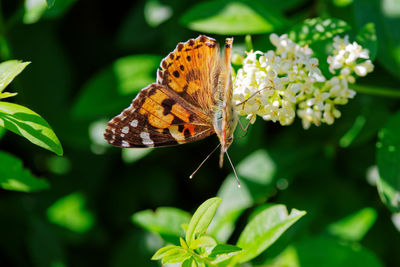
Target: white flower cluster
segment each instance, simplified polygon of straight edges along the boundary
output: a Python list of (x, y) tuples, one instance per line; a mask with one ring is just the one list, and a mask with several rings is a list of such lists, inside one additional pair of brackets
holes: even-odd
[(356, 43), (348, 44), (348, 36), (343, 39), (335, 36), (334, 43), (334, 54), (328, 58), (329, 68), (333, 73), (340, 68), (340, 75), (335, 76), (328, 80), (323, 76), (318, 66), (318, 59), (313, 57), (313, 52), (308, 46), (302, 47), (290, 40), (286, 34), (279, 37), (275, 34), (271, 34), (270, 41), (276, 47), (276, 51), (269, 51), (265, 53), (259, 51), (249, 52), (243, 60), (243, 67), (238, 70), (234, 83), (234, 99), (239, 115), (245, 115), (254, 123), (257, 114), (265, 120), (279, 121), (283, 125), (288, 125), (292, 123), (296, 114), (302, 119), (303, 126), (306, 130), (312, 124), (319, 125), (323, 123), (332, 124), (335, 118), (339, 118), (341, 114), (335, 106), (346, 104), (349, 98), (353, 98), (356, 93), (347, 86), (354, 81), (353, 73), (363, 76), (372, 71), (373, 66), (370, 60), (358, 61), (362, 59), (368, 59), (368, 50), (364, 49)]

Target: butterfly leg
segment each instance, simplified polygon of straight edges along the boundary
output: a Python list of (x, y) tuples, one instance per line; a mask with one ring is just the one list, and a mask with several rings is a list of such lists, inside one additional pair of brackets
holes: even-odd
[(238, 120), (238, 123), (241, 129), (241, 130), (245, 132), (245, 134), (239, 137), (238, 137), (234, 139), (239, 139), (243, 138), (247, 135), (248, 131), (248, 128), (251, 123), (252, 120), (255, 115), (251, 115), (253, 116), (249, 119), (247, 124), (246, 127), (243, 127), (243, 126), (240, 120)]
[(268, 89), (273, 89), (275, 88), (271, 86), (267, 86), (269, 87), (266, 87), (262, 89), (258, 90), (252, 94), (245, 100), (235, 105), (238, 106), (243, 105), (249, 100), (258, 94), (262, 91)]

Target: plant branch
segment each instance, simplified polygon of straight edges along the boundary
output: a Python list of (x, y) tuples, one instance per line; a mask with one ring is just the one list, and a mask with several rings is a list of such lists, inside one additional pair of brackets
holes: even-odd
[(374, 95), (378, 96), (396, 98), (400, 98), (400, 90), (391, 89), (384, 87), (380, 87), (361, 85), (355, 85), (355, 84), (351, 86), (351, 90), (352, 89), (359, 93)]

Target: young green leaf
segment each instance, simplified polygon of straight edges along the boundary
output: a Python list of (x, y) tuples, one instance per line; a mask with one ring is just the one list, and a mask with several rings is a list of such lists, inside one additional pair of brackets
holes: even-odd
[(57, 137), (49, 125), (41, 116), (29, 109), (23, 106), (12, 103), (4, 102), (0, 101), (0, 126), (5, 128), (15, 133), (24, 137), (34, 144), (49, 150), (59, 155), (63, 155), (63, 149)]
[(281, 27), (285, 22), (285, 18), (282, 16), (280, 11), (270, 6), (267, 7), (263, 2), (257, 0), (249, 1), (243, 1), (233, 0), (229, 1), (221, 0), (216, 1), (208, 1), (197, 4), (184, 14), (181, 19), (182, 24), (193, 30), (208, 33), (231, 35), (257, 34), (271, 32), (275, 29)]
[(213, 198), (209, 199), (199, 206), (195, 213), (190, 221), (188, 228), (186, 232), (186, 241), (189, 247), (193, 240), (200, 234), (204, 233), (207, 229), (213, 218), (220, 203), (223, 200), (217, 197)]
[(238, 247), (232, 245), (224, 244), (217, 244), (213, 249), (209, 255), (207, 259), (211, 259), (214, 264), (224, 261), (242, 252), (242, 249)]
[(236, 245), (244, 250), (241, 254), (235, 256), (234, 260), (241, 263), (248, 261), (256, 257), (276, 241), (289, 227), (306, 214), (306, 212), (293, 209), (289, 215), (286, 208), (284, 205), (274, 205), (267, 208), (255, 216), (246, 226), (241, 234)]
[(155, 74), (161, 60), (161, 56), (149, 55), (135, 55), (124, 57), (118, 59), (109, 66), (97, 74), (82, 88), (81, 93), (73, 107), (73, 113), (76, 117), (86, 119), (92, 119), (107, 115), (114, 115), (122, 109), (127, 107), (136, 93), (140, 90), (156, 80)]
[(161, 248), (152, 256), (151, 260), (159, 260), (166, 256), (174, 254), (175, 252), (180, 250), (181, 248), (178, 246), (166, 246)]
[(398, 112), (390, 118), (382, 129), (379, 131), (378, 136), (379, 140), (377, 144), (377, 164), (379, 172), (379, 179), (377, 185), (382, 201), (394, 212), (400, 212), (400, 112)]
[(185, 235), (180, 225), (184, 224), (189, 223), (190, 219), (190, 214), (186, 212), (176, 208), (166, 207), (160, 207), (154, 212), (151, 210), (146, 210), (135, 213), (132, 217), (133, 222), (138, 225), (149, 231), (160, 234), (163, 239), (174, 244), (179, 244), (179, 237)]
[(311, 44), (315, 42), (323, 41), (332, 38), (337, 35), (350, 30), (350, 26), (344, 21), (338, 19), (328, 18), (330, 19), (315, 18), (311, 18), (313, 19), (308, 19), (292, 28), (292, 29), (289, 33), (289, 38), (295, 42), (301, 45)]
[(354, 241), (361, 241), (361, 240), (373, 225), (376, 219), (377, 215), (375, 209), (371, 208), (364, 208), (349, 216), (329, 225), (328, 228), (328, 232), (345, 240)]
[(157, 260), (161, 259), (163, 264), (166, 264), (183, 262), (191, 256), (188, 252), (188, 251), (177, 246), (168, 246), (160, 249), (156, 252), (152, 258), (152, 260)]
[(374, 23), (367, 23), (359, 32), (356, 37), (356, 41), (364, 48), (368, 49), (370, 53), (369, 54), (371, 60), (372, 62), (375, 58), (377, 53), (378, 47), (376, 32), (375, 25)]
[(31, 62), (24, 62), (17, 60), (11, 60), (0, 63), (0, 94), (5, 89), (18, 74), (22, 72), (22, 70)]
[(0, 94), (0, 99), (2, 99), (12, 97), (18, 94), (18, 93), (3, 92), (1, 93)]
[(39, 179), (34, 176), (27, 170), (23, 168), (22, 161), (18, 158), (6, 152), (0, 151), (0, 185), (3, 189), (16, 191), (27, 192), (32, 192), (47, 189), (49, 188), (49, 184), (43, 179)]
[(211, 237), (209, 236), (203, 235), (196, 239), (192, 241), (192, 242), (190, 245), (190, 249), (195, 250), (193, 249), (202, 248), (213, 247), (217, 245), (216, 241)]

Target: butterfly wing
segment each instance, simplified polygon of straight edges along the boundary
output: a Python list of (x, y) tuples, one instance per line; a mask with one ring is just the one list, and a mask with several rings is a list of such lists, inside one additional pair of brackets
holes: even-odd
[(105, 138), (111, 145), (122, 147), (153, 147), (168, 146), (191, 142), (202, 139), (214, 133), (213, 117), (221, 68), (221, 62), (219, 52), (219, 44), (213, 39), (202, 35), (195, 39), (191, 39), (184, 43), (179, 43), (173, 52), (162, 60), (157, 75), (157, 82), (141, 90), (130, 106), (109, 122), (105, 134)]
[(119, 115), (113, 118), (109, 123), (104, 135), (106, 140), (112, 145), (120, 147), (155, 147), (168, 146), (191, 142), (202, 139), (214, 133), (210, 119), (196, 107), (186, 101), (174, 91), (163, 85), (153, 83), (141, 90), (130, 106)]
[(157, 83), (164, 85), (174, 91), (186, 101), (196, 107), (210, 117), (213, 112), (213, 108), (215, 104), (215, 90), (217, 90), (219, 74), (221, 70), (220, 53), (219, 45), (215, 39), (202, 35), (197, 38), (188, 40), (186, 43), (179, 43), (173, 52), (163, 59), (160, 65), (161, 69), (157, 72)]

